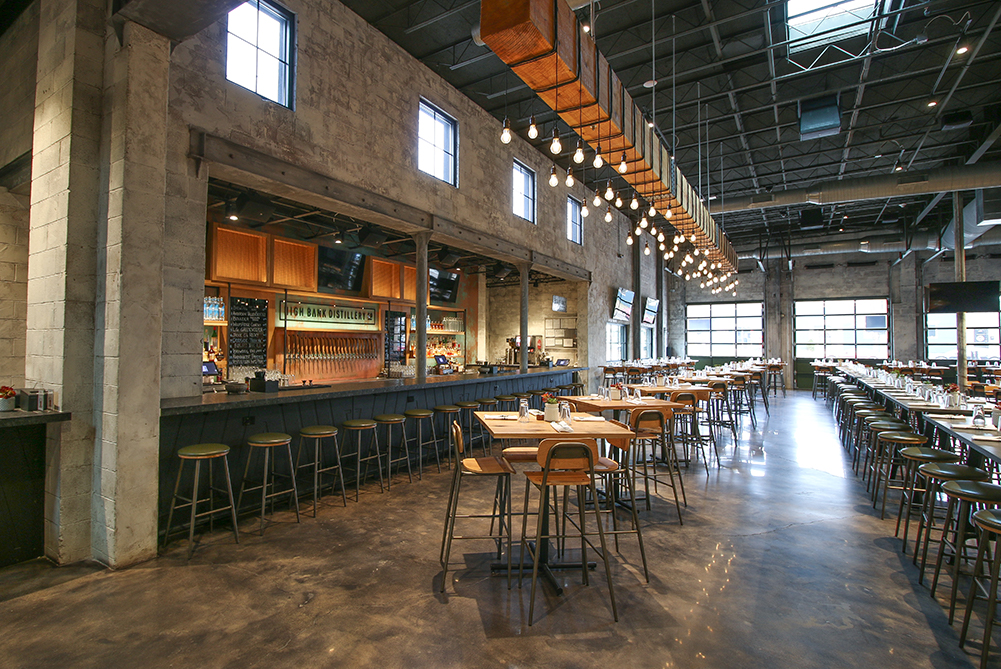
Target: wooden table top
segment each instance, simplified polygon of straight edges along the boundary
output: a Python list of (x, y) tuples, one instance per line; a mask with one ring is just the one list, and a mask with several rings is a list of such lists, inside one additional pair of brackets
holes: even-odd
[(578, 408), (588, 411), (599, 412), (607, 410), (632, 410), (648, 408), (657, 409), (671, 409), (680, 408), (684, 405), (666, 400), (651, 398), (645, 398), (640, 402), (625, 399), (615, 400), (605, 400), (595, 396), (579, 396), (565, 398), (575, 402)]
[(698, 401), (704, 401), (708, 400), (711, 389), (705, 385), (683, 384), (677, 387), (671, 386), (652, 386), (632, 385), (626, 386), (630, 388), (639, 388), (642, 394), (661, 395), (666, 395), (672, 399), (679, 393), (685, 392), (695, 394)]
[[(1001, 433), (992, 427), (981, 429), (973, 429), (967, 416), (948, 416), (944, 414), (924, 414), (923, 418), (927, 423), (931, 423), (938, 429), (961, 441), (969, 447), (985, 457), (995, 462), (1001, 462)], [(988, 415), (988, 427), (990, 425)]]
[[(628, 438), (634, 436), (633, 432), (607, 420), (574, 420), (571, 425), (574, 431), (570, 433), (558, 432), (550, 423), (533, 418), (525, 424), (516, 420), (504, 420), (492, 419), (491, 416), (504, 415), (512, 415), (512, 412), (474, 412), (474, 416), (485, 426), (494, 439), (532, 439), (536, 440), (557, 437), (566, 437), (569, 441), (576, 437), (609, 439), (620, 438)], [(590, 414), (577, 412), (572, 414), (575, 419), (579, 417), (596, 418)]]

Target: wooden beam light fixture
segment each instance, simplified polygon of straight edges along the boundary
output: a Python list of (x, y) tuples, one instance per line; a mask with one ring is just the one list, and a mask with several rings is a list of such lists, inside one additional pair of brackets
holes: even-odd
[(480, 37), (513, 71), (590, 146), (604, 142), (601, 148), (609, 156), (621, 156), (616, 167), (626, 181), (650, 204), (651, 216), (655, 210), (670, 219), (670, 224), (702, 251), (709, 260), (727, 271), (737, 271), (737, 257), (727, 237), (689, 183), (676, 167), (674, 159), (631, 98), (588, 32), (584, 30), (565, 0), (481, 0)]

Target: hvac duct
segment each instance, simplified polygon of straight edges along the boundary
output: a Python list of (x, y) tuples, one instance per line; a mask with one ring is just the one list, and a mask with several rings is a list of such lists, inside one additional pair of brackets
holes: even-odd
[(734, 211), (749, 210), (809, 203), (819, 205), (913, 195), (980, 189), (1001, 186), (1001, 163), (989, 163), (949, 167), (928, 171), (901, 172), (888, 175), (846, 180), (823, 182), (809, 189), (794, 189), (772, 193), (733, 198), (727, 197), (723, 206), (717, 204), (710, 209), (712, 214)]

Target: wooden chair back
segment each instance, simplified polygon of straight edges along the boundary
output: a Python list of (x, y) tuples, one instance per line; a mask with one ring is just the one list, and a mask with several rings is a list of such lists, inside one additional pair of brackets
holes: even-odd
[(596, 439), (589, 438), (569, 440), (562, 438), (551, 438), (540, 441), (537, 457), (538, 464), (545, 470), (580, 471), (591, 472), (598, 459), (598, 449)]
[(450, 427), (453, 446), (453, 449), (458, 463), (462, 460), (464, 452), (463, 434), (461, 425), (457, 421), (453, 421)]

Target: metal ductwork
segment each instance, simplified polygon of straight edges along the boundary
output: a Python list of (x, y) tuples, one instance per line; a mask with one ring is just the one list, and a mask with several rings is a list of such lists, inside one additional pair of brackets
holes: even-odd
[(710, 209), (713, 215), (726, 212), (805, 204), (826, 205), (854, 201), (989, 188), (1001, 186), (1001, 163), (995, 162), (942, 168), (926, 171), (902, 172), (880, 176), (823, 182), (811, 188), (797, 189), (726, 199), (722, 206), (716, 204)]

